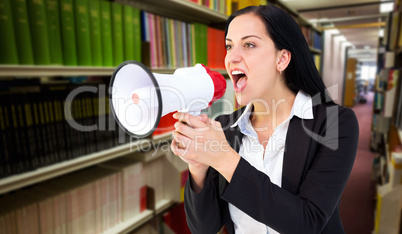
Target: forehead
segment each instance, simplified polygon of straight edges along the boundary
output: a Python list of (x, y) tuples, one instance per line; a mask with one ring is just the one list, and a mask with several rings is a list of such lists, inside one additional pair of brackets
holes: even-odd
[(265, 25), (258, 15), (257, 17), (257, 15), (250, 13), (242, 15), (241, 15), (234, 18), (229, 25), (228, 29), (227, 38), (235, 39), (236, 37), (240, 37), (240, 38), (246, 35), (268, 36)]

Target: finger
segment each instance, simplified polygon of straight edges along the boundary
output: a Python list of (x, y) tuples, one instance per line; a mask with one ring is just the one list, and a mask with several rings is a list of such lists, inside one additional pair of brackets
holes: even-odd
[(209, 125), (210, 126), (215, 130), (219, 131), (223, 131), (221, 123), (218, 121), (212, 120), (214, 119), (208, 119)]
[(184, 149), (179, 148), (178, 146), (178, 142), (174, 140), (172, 140), (171, 147), (172, 152), (176, 155), (181, 157), (185, 156), (186, 150)]
[(177, 122), (174, 124), (175, 130), (174, 132), (177, 132), (184, 136), (185, 136), (190, 139), (194, 139), (199, 133), (194, 129), (186, 124), (182, 122)]
[[(206, 126), (205, 124), (206, 120), (204, 121), (197, 116), (194, 116), (188, 113), (180, 112), (176, 112), (173, 116), (174, 118), (179, 120), (181, 122), (185, 123), (194, 128), (201, 128)], [(201, 117), (204, 118), (206, 117)]]
[(209, 124), (210, 123), (209, 120), (208, 116), (206, 114), (202, 114), (196, 117), (198, 118), (203, 122), (206, 124)]
[(188, 149), (192, 144), (192, 140), (178, 132), (173, 132), (173, 137), (176, 142), (177, 142), (180, 149), (184, 149), (188, 150)]

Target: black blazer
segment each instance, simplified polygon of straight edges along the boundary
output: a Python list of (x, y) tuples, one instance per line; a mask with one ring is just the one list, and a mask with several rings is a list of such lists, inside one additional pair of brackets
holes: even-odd
[[(359, 132), (357, 119), (353, 111), (347, 108), (335, 105), (319, 104), (313, 106), (314, 120), (305, 120), (294, 116), (290, 121), (285, 145), (282, 180), (281, 188), (271, 182), (269, 177), (252, 166), (245, 160), (241, 158), (229, 184), (214, 168), (209, 168), (202, 191), (196, 194), (192, 189), (188, 180), (185, 187), (185, 208), (187, 223), (192, 233), (217, 233), (225, 225), (229, 233), (234, 233), (233, 223), (229, 215), (228, 203), (232, 204), (256, 220), (269, 226), (280, 233), (345, 233), (340, 217), (339, 208), (342, 193), (352, 169), (357, 149)], [(240, 117), (245, 107), (231, 114), (220, 116), (216, 119), (222, 124), (227, 140), (238, 153), (243, 136), (238, 127), (234, 128), (229, 127)]]

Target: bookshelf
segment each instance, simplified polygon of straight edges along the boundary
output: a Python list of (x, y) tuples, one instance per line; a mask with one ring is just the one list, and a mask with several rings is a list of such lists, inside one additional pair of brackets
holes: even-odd
[(267, 0), (267, 4), (272, 4), (284, 10), (290, 14), (299, 25), (306, 40), (310, 48), (311, 53), (315, 64), (320, 74), (322, 70), (323, 58), (323, 35), (322, 31), (317, 28), (317, 27), (310, 23), (302, 16), (295, 10), (291, 8), (285, 3), (281, 1), (277, 0)]
[(163, 16), (170, 17), (180, 20), (191, 22), (197, 22), (209, 25), (219, 25), (223, 27), (228, 17), (227, 15), (221, 13), (195, 3), (188, 0), (171, 0), (167, 1), (153, 0), (117, 0), (117, 2), (134, 6), (143, 10)]
[[(181, 177), (177, 172), (183, 171), (183, 167), (174, 164), (170, 165), (165, 152), (155, 155), (137, 150), (140, 146), (143, 148), (171, 141), (171, 133), (165, 133), (153, 137), (119, 145), (114, 147), (56, 163), (57, 164), (47, 165), (34, 170), (11, 175), (0, 179), (0, 196), (12, 196), (12, 194), (59, 177), (67, 176), (75, 172), (107, 162), (120, 157), (130, 157), (134, 159), (139, 160), (144, 164), (152, 163), (163, 158), (164, 166), (170, 168), (163, 173), (175, 173), (164, 176), (166, 180), (175, 180), (173, 181), (167, 181), (164, 186), (169, 187), (168, 191), (169, 195), (155, 203), (153, 209), (147, 209), (134, 217), (119, 223), (115, 226), (107, 230), (105, 233), (128, 233), (138, 228), (142, 225), (167, 211), (175, 204), (181, 201), (180, 192), (180, 181), (183, 181)], [(219, 29), (223, 29), (228, 17), (227, 15), (197, 4), (187, 0), (171, 0), (167, 1), (153, 0), (117, 0), (112, 2), (119, 3), (132, 6), (137, 8), (157, 15), (187, 22), (204, 24), (211, 27)], [(54, 77), (97, 76), (110, 77), (115, 70), (115, 66), (79, 66), (41, 65), (10, 65), (0, 64), (0, 82), (12, 78), (24, 79), (42, 77), (46, 77), (50, 79)], [(151, 71), (155, 73), (166, 74), (172, 74), (176, 69), (164, 68), (152, 68)], [(311, 53), (317, 55), (321, 54), (321, 50), (311, 47)], [(226, 77), (229, 77), (225, 69), (216, 69), (211, 70), (218, 71)], [(305, 20), (300, 20), (305, 23)]]
[[(113, 148), (98, 152), (74, 159), (58, 163), (57, 164), (41, 168), (28, 172), (7, 177), (0, 180), (0, 195), (23, 187), (29, 185), (44, 181), (48, 179), (53, 178), (94, 165), (125, 155), (137, 152), (139, 148), (148, 148), (153, 144), (157, 144), (170, 141), (172, 136), (171, 133), (165, 133), (154, 137), (153, 139), (142, 139), (135, 142), (121, 145)], [(153, 157), (154, 160), (157, 157)]]
[[(400, 18), (402, 7), (398, 4), (393, 11), (389, 14), (385, 31), (384, 37), (379, 40), (378, 65), (378, 70), (375, 81), (373, 109), (372, 128), (370, 143), (371, 150), (377, 153), (373, 166), (373, 170), (376, 174), (377, 190), (377, 202), (374, 233), (382, 233), (386, 230), (396, 232), (400, 232), (401, 228), (400, 223), (400, 209), (398, 205), (400, 204), (400, 177), (401, 169), (399, 159), (395, 155), (399, 154), (402, 148), (401, 135), (402, 128), (401, 121), (401, 108), (402, 104), (401, 95), (402, 84), (401, 80), (402, 70), (402, 44)], [(379, 169), (374, 168), (379, 166)]]
[[(6, 77), (42, 77), (65, 76), (110, 76), (114, 73), (115, 67), (97, 67), (75, 66), (55, 66), (17, 65), (0, 65), (0, 79)], [(154, 73), (165, 74), (173, 74), (176, 69), (159, 68), (155, 68), (150, 70)], [(228, 75), (226, 69), (211, 69), (218, 72), (227, 77)]]

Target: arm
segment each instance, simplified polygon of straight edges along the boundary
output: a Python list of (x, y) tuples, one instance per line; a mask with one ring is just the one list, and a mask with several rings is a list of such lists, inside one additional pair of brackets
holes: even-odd
[[(299, 193), (295, 195), (277, 186), (271, 182), (268, 176), (252, 167), (247, 161), (241, 159), (234, 172), (231, 181), (221, 196), (222, 198), (231, 203), (255, 219), (269, 226), (282, 233), (320, 233), (326, 225), (338, 203), (353, 166), (358, 142), (358, 124), (353, 111), (346, 109), (340, 109), (339, 114), (339, 124), (329, 123), (327, 131), (331, 131), (338, 127), (340, 136), (326, 139), (325, 145), (320, 145), (315, 142), (311, 143), (318, 145), (317, 150), (299, 189)], [(323, 146), (339, 139), (338, 149), (333, 150)]]
[(192, 233), (198, 233), (202, 234), (207, 233), (217, 233), (222, 228), (223, 224), (221, 218), (220, 206), (218, 201), (219, 197), (218, 186), (219, 175), (213, 168), (209, 168), (205, 181), (203, 189), (197, 193), (193, 190), (190, 183), (191, 179), (191, 174), (190, 174), (185, 186), (184, 197), (185, 210), (187, 222), (189, 228)]

